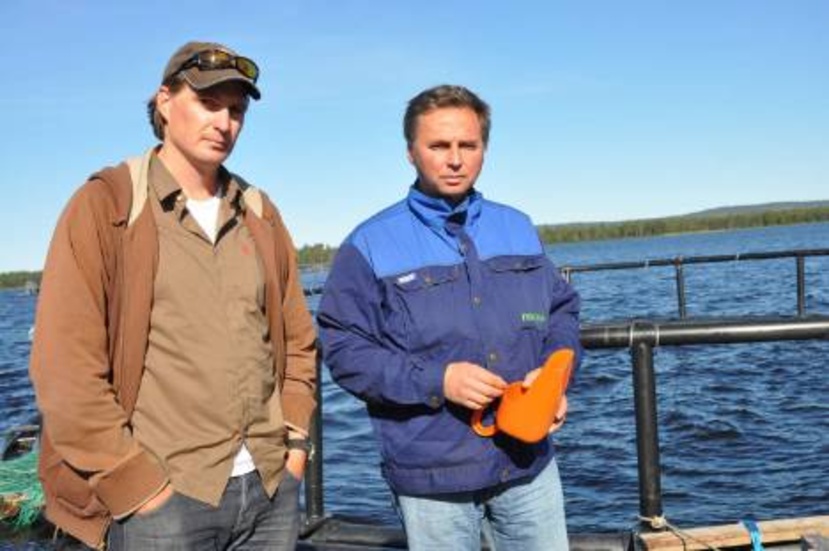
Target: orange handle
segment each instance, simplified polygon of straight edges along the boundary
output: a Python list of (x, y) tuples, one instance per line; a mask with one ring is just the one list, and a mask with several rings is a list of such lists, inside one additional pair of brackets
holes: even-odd
[(482, 437), (493, 437), (497, 432), (497, 428), (495, 423), (487, 426), (483, 425), (482, 419), (485, 409), (481, 409), (473, 411), (470, 421), (471, 427), (475, 433)]

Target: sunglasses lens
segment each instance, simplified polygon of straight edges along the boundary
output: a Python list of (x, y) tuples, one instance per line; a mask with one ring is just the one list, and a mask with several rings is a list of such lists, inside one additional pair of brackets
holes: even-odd
[(256, 81), (258, 77), (258, 68), (255, 63), (251, 60), (247, 58), (241, 57), (236, 57), (236, 66), (237, 70), (245, 76), (251, 79), (251, 80)]
[(235, 56), (227, 52), (220, 50), (207, 50), (194, 55), (194, 57), (184, 63), (179, 71), (184, 70), (192, 66), (196, 66), (201, 70), (211, 70), (233, 68), (249, 79), (255, 82), (258, 78), (259, 74), (258, 66), (249, 58)]
[(215, 68), (226, 67), (231, 64), (233, 57), (231, 54), (220, 50), (212, 50), (199, 53), (200, 60), (204, 67), (209, 68)]

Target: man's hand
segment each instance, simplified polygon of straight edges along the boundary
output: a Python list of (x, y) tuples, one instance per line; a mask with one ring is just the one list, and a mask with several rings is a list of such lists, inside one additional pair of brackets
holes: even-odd
[(537, 368), (527, 373), (527, 374), (523, 380), (522, 385), (524, 389), (528, 389), (539, 375), (540, 375), (542, 368)]
[(307, 460), (307, 454), (304, 450), (298, 449), (290, 449), (288, 452), (285, 466), (288, 472), (298, 480), (302, 480)]
[(172, 485), (168, 483), (164, 486), (160, 492), (151, 498), (136, 510), (134, 514), (138, 515), (147, 514), (161, 507), (171, 498), (174, 493)]
[(479, 410), (486, 407), (495, 399), (501, 396), (506, 386), (506, 382), (499, 376), (478, 365), (468, 362), (457, 362), (447, 365), (444, 375), (444, 394), (447, 400), (473, 410)]
[(553, 422), (548, 432), (552, 433), (558, 430), (564, 424), (568, 407), (568, 401), (566, 395), (563, 395), (560, 402), (559, 407)]

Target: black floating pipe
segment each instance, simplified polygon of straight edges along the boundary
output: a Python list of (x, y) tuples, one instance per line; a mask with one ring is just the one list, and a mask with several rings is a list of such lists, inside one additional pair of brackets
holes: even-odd
[(685, 283), (683, 261), (681, 257), (677, 257), (675, 260), (676, 284), (678, 307), (678, 311), (680, 319), (686, 319), (687, 315), (686, 300)]
[[(662, 516), (661, 474), (659, 450), (655, 373), (653, 359), (653, 348), (650, 344), (641, 341), (634, 344), (631, 350), (633, 369), (633, 381), (637, 438), (638, 472), (640, 503), (640, 514), (643, 518), (650, 519)], [(643, 521), (643, 528), (647, 529), (650, 525)]]
[(651, 321), (646, 326), (639, 322), (632, 321), (597, 325), (583, 325), (581, 331), (581, 341), (586, 348), (592, 349), (632, 347), (636, 342), (643, 341), (653, 346), (699, 344), (719, 344), (795, 340), (829, 339), (829, 316), (811, 316), (799, 318), (774, 317), (770, 318), (744, 318), (707, 320)]
[[(682, 257), (683, 264), (698, 264), (730, 262), (749, 260), (767, 260), (797, 257), (820, 256), (829, 256), (829, 249), (802, 249), (798, 250), (763, 252), (751, 252), (734, 254), (695, 256)], [(663, 258), (640, 261), (633, 261), (609, 263), (601, 263), (589, 265), (566, 266), (562, 268), (574, 273), (613, 270), (620, 270), (666, 266), (675, 264), (675, 258)]]
[(751, 318), (659, 322), (651, 321), (632, 321), (620, 324), (608, 324), (592, 327), (581, 327), (581, 341), (587, 349), (629, 347), (632, 355), (634, 401), (635, 408), (640, 509), (642, 530), (653, 530), (653, 521), (662, 516), (661, 473), (659, 451), (656, 387), (653, 354), (654, 347), (665, 345), (741, 343), (788, 340), (829, 339), (829, 316), (816, 316), (808, 319), (769, 318), (765, 319)]
[(797, 310), (798, 316), (803, 316), (805, 312), (805, 257), (802, 255), (798, 255), (796, 260), (797, 270)]
[(312, 448), (307, 464), (304, 478), (305, 492), (305, 511), (306, 515), (305, 524), (306, 531), (313, 530), (317, 524), (324, 519), (323, 476), (323, 445), (322, 400), (321, 379), (322, 351), (319, 341), (317, 341), (317, 360), (316, 364), (317, 380), (316, 395), (317, 407), (311, 421), (309, 432), (309, 437), (312, 443)]

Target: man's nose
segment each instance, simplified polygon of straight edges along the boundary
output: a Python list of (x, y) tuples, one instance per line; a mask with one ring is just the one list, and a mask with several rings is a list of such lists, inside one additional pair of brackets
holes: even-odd
[(463, 164), (463, 157), (460, 148), (454, 145), (449, 152), (448, 165), (453, 168), (460, 168)]
[(231, 115), (230, 114), (229, 108), (222, 108), (224, 109), (217, 110), (214, 114), (214, 126), (219, 130), (225, 132), (229, 130), (230, 128)]

